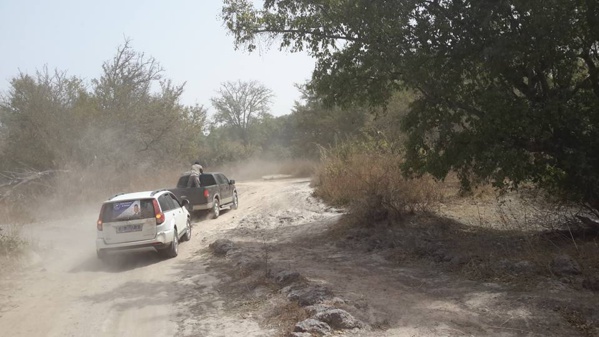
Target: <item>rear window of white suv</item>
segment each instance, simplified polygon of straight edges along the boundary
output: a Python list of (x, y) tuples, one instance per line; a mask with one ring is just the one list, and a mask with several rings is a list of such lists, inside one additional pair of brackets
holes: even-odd
[(153, 199), (138, 199), (136, 200), (129, 200), (110, 202), (104, 204), (102, 208), (102, 214), (101, 218), (103, 223), (125, 221), (136, 219), (154, 218), (155, 214), (153, 203)]

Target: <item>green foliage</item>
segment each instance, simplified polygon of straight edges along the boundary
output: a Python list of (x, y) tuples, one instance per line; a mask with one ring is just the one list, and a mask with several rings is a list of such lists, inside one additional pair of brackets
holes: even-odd
[(65, 73), (58, 72), (52, 73), (45, 69), (34, 76), (21, 73), (10, 81), (11, 88), (0, 104), (0, 130), (2, 137), (2, 148), (4, 155), (0, 165), (5, 169), (16, 166), (24, 166), (39, 169), (55, 168), (61, 160), (76, 151), (76, 143), (68, 140), (76, 137), (76, 125), (82, 116), (77, 113), (77, 103), (85, 97), (85, 90), (81, 80), (75, 77), (68, 78)]
[(302, 105), (297, 103), (292, 113), (297, 133), (295, 143), (297, 150), (310, 156), (319, 156), (319, 147), (327, 147), (343, 141), (350, 137), (356, 136), (364, 127), (371, 118), (368, 109), (356, 107), (349, 108), (332, 107), (328, 107), (319, 99), (313, 96), (305, 96), (306, 103)]
[(418, 95), (405, 120), (404, 128), (408, 136), (405, 170), (417, 175), (429, 172), (442, 179), (450, 171), (458, 172), (466, 189), (471, 182), (491, 181), (498, 187), (517, 187), (521, 182), (531, 181), (568, 199), (586, 202), (593, 208), (599, 209), (599, 36), (599, 3), (590, 0), (426, 1), (311, 0), (307, 1), (267, 0), (262, 9), (255, 9), (249, 0), (225, 0), (222, 15), (237, 44), (253, 50), (258, 36), (280, 39), (280, 47), (296, 51), (305, 50), (318, 60), (310, 86), (328, 103), (386, 105), (397, 90), (406, 87), (417, 91)]
[(498, 187), (515, 186), (524, 181), (531, 181), (571, 199), (585, 201), (598, 209), (599, 187), (599, 134), (596, 126), (599, 120), (599, 78), (593, 74), (598, 64), (598, 11), (593, 2), (547, 1), (514, 1), (510, 4), (486, 2), (470, 7), (462, 3), (446, 4), (428, 9), (421, 19), (427, 21), (417, 39), (422, 44), (433, 29), (443, 31), (442, 38), (430, 42), (416, 54), (406, 59), (407, 65), (426, 64), (428, 70), (421, 75), (426, 81), (410, 79), (423, 94), (406, 121), (406, 129), (410, 134), (409, 148), (410, 169), (416, 172), (429, 171), (441, 178), (451, 169), (458, 170), (465, 185), (474, 177), (491, 180)]
[(173, 128), (176, 134), (170, 133), (168, 139), (175, 150), (177, 156), (183, 160), (187, 158), (195, 158), (206, 149), (206, 137), (204, 133), (207, 123), (207, 110), (203, 105), (184, 106), (180, 112), (179, 118)]
[(305, 153), (298, 151), (295, 147), (300, 132), (296, 113), (276, 117), (268, 113), (272, 92), (268, 89), (256, 82), (239, 82), (228, 82), (221, 87), (220, 96), (211, 99), (217, 110), (215, 121), (208, 131), (207, 142), (210, 152), (207, 156), (212, 164), (221, 164), (249, 159), (253, 157), (268, 160), (277, 160), (288, 159), (295, 156), (305, 156)]
[(272, 0), (264, 1), (263, 9), (256, 9), (250, 0), (225, 0), (222, 11), (222, 17), (228, 28), (234, 34), (236, 46), (244, 46), (251, 51), (255, 49), (258, 35), (264, 35), (274, 41), (280, 41), (280, 47), (289, 49), (293, 52), (306, 51), (318, 60), (313, 76), (312, 87), (320, 94), (326, 93), (327, 103), (385, 102), (399, 86), (396, 80), (399, 72), (394, 58), (406, 46), (403, 42), (404, 34), (408, 32), (410, 19), (408, 15), (415, 1), (369, 1), (363, 0), (345, 1), (323, 0), (311, 1)]
[(133, 50), (127, 41), (123, 46), (119, 47), (114, 58), (102, 64), (103, 74), (88, 87), (78, 77), (69, 77), (63, 72), (50, 73), (46, 68), (34, 76), (21, 74), (11, 80), (11, 87), (0, 102), (1, 170), (20, 170), (24, 168), (38, 170), (59, 169), (71, 167), (102, 167), (108, 170), (150, 165), (160, 159), (183, 160), (188, 161), (197, 156), (204, 140), (203, 130), (206, 122), (206, 110), (201, 106), (183, 106), (179, 101), (184, 86), (177, 86), (163, 76), (161, 67), (155, 60)]
[(414, 99), (414, 95), (410, 92), (405, 91), (395, 93), (385, 109), (376, 109), (356, 106), (351, 107), (328, 106), (316, 95), (304, 89), (303, 103), (297, 103), (289, 119), (292, 127), (288, 134), (291, 136), (290, 144), (292, 152), (301, 156), (317, 158), (321, 155), (321, 148), (328, 148), (333, 146), (342, 145), (345, 141), (358, 139), (378, 146), (386, 151), (396, 154), (400, 153), (403, 146), (402, 141), (406, 138), (399, 126), (399, 121), (408, 112), (408, 106)]
[(224, 163), (247, 159), (253, 155), (253, 151), (249, 148), (243, 145), (241, 141), (235, 137), (237, 134), (234, 128), (223, 126), (212, 126), (209, 131), (206, 141), (207, 141), (208, 151), (202, 159), (206, 166), (210, 167), (211, 166), (219, 165)]

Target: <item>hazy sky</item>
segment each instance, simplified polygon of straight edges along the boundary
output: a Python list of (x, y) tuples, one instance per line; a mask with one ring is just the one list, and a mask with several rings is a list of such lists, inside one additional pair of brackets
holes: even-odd
[(0, 92), (6, 92), (10, 81), (18, 72), (33, 73), (47, 65), (49, 69), (65, 70), (68, 74), (83, 77), (88, 81), (101, 75), (101, 64), (115, 55), (117, 47), (123, 44), (126, 37), (130, 39), (133, 49), (155, 58), (165, 70), (164, 75), (178, 84), (187, 82), (182, 99), (183, 104), (201, 104), (212, 110), (209, 100), (223, 81), (257, 80), (275, 92), (272, 114), (280, 115), (289, 113), (294, 101), (299, 99), (299, 93), (293, 84), (303, 83), (310, 77), (315, 62), (306, 55), (278, 51), (277, 47), (250, 54), (242, 50), (235, 51), (231, 36), (227, 34), (220, 18), (221, 0), (104, 0), (100, 1), (72, 0), (0, 0)]

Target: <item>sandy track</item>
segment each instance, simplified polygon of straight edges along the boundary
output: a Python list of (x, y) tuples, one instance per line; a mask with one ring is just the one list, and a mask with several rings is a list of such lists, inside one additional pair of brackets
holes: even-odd
[[(222, 212), (220, 219), (195, 221), (192, 240), (181, 244), (178, 258), (164, 260), (150, 249), (114, 254), (105, 264), (96, 259), (94, 241), (98, 207), (69, 216), (65, 220), (35, 223), (26, 226), (25, 231), (38, 248), (31, 265), (21, 272), (0, 278), (0, 336), (180, 336), (184, 335), (225, 336), (270, 335), (273, 331), (263, 331), (251, 320), (228, 317), (222, 308), (222, 299), (214, 287), (220, 280), (207, 269), (207, 245), (222, 232), (232, 228), (232, 219), (251, 215), (254, 209), (270, 195), (277, 195), (277, 189), (290, 183), (264, 183), (238, 184), (241, 204), (239, 210)], [(193, 305), (193, 311), (187, 305)]]
[[(105, 265), (96, 259), (94, 243), (97, 208), (70, 215), (65, 221), (53, 221), (27, 225), (26, 232), (38, 246), (38, 256), (25, 271), (0, 278), (0, 336), (234, 336), (281, 336), (276, 324), (266, 325), (260, 315), (285, 299), (279, 292), (258, 292), (233, 279), (227, 259), (213, 257), (208, 248), (209, 244), (220, 238), (230, 239), (249, 253), (261, 254), (268, 246), (272, 267), (298, 271), (312, 282), (329, 287), (345, 303), (343, 307), (367, 324), (364, 330), (339, 332), (335, 335), (372, 337), (403, 336), (548, 336), (578, 335), (549, 307), (544, 307), (546, 292), (514, 292), (501, 285), (470, 282), (436, 271), (429, 265), (406, 267), (395, 265), (375, 253), (344, 247), (326, 235), (327, 230), (341, 215), (312, 198), (308, 180), (290, 179), (239, 183), (240, 206), (238, 210), (224, 211), (218, 219), (195, 221), (192, 240), (181, 244), (178, 258), (164, 260), (150, 250), (122, 253), (112, 256)], [(227, 284), (241, 285), (242, 297), (226, 292)], [(253, 296), (257, 305), (243, 306), (247, 296)]]

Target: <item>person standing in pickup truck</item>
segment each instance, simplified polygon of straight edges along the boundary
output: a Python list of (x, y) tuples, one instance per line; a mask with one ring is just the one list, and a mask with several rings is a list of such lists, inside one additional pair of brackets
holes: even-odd
[(200, 164), (199, 161), (195, 161), (195, 162), (192, 166), (191, 171), (188, 182), (187, 187), (200, 187), (200, 183), (199, 176), (203, 172), (203, 168)]

